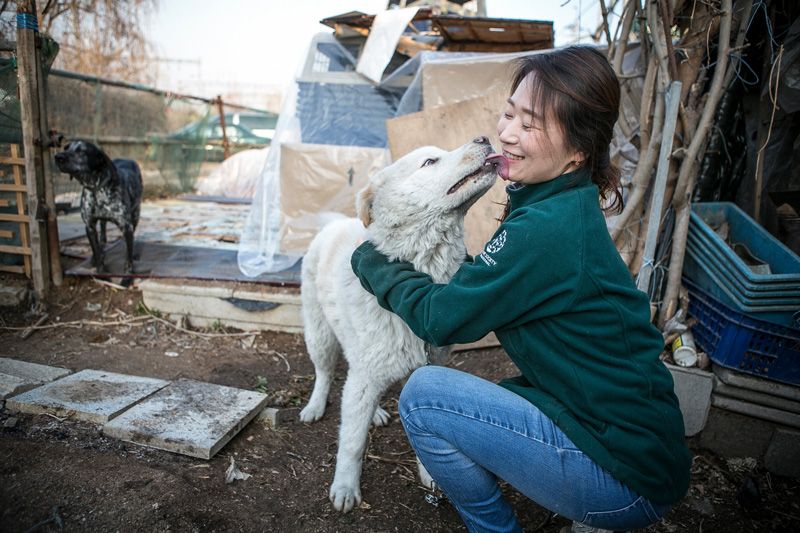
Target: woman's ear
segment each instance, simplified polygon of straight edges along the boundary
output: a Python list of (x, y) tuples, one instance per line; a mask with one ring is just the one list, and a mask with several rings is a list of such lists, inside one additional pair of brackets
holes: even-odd
[(372, 221), (371, 210), (373, 202), (375, 189), (371, 182), (357, 194), (356, 201), (356, 210), (358, 218), (361, 220), (365, 227), (368, 227)]

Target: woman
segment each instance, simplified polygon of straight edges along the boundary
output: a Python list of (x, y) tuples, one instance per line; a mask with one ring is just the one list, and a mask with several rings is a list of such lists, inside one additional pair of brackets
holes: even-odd
[(503, 156), (492, 156), (501, 177), (509, 181), (507, 215), (481, 255), (463, 265), (448, 284), (437, 284), (407, 263), (390, 262), (367, 241), (353, 253), (352, 266), (364, 287), (376, 296), (381, 305), (399, 315), (419, 337), (435, 345), (472, 342), (493, 330), (522, 375), (495, 384), (452, 369), (428, 366), (414, 372), (401, 393), (399, 411), (411, 443), (424, 466), (453, 503), (471, 531), (520, 531), (512, 509), (501, 495), (496, 478), (504, 479), (535, 502), (574, 521), (572, 531), (619, 530), (644, 527), (660, 519), (687, 491), (691, 458), (683, 438), (684, 427), (670, 374), (659, 359), (664, 339), (651, 323), (648, 296), (637, 290), (606, 229), (600, 198), (620, 200), (618, 171), (609, 163), (609, 146), (619, 107), (619, 83), (604, 56), (592, 48), (572, 47), (521, 58), (512, 83), (512, 93), (497, 125)]

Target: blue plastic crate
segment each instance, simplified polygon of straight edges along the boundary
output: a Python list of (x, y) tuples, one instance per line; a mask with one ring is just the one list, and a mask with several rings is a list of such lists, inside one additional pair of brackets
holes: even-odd
[(709, 263), (710, 267), (732, 284), (739, 288), (749, 298), (771, 297), (790, 297), (800, 299), (800, 282), (751, 282), (742, 275), (723, 253), (715, 243), (709, 242), (707, 237), (694, 228), (690, 228), (687, 240), (687, 245), (693, 247), (699, 256)]
[[(753, 283), (785, 283), (800, 284), (800, 258), (734, 204), (729, 202), (708, 202), (692, 204), (691, 225), (715, 245), (746, 280)], [(744, 262), (713, 229), (726, 221), (729, 225), (729, 239), (733, 242), (744, 244), (754, 255), (769, 264), (772, 274), (757, 274), (751, 271)]]
[(800, 385), (800, 329), (786, 327), (756, 319), (736, 311), (724, 305), (694, 284), (684, 278), (684, 284), (690, 292), (689, 315), (697, 319), (697, 323), (692, 329), (696, 344), (703, 351), (716, 363), (727, 368), (769, 379), (794, 385)]
[(762, 305), (750, 305), (744, 302), (713, 273), (709, 272), (701, 263), (690, 248), (687, 248), (684, 262), (683, 279), (693, 283), (721, 303), (739, 312), (760, 320), (783, 326), (795, 326), (795, 314), (800, 310), (800, 306)]
[(700, 269), (712, 275), (733, 294), (741, 304), (756, 306), (770, 306), (774, 305), (793, 306), (795, 310), (800, 310), (800, 295), (795, 291), (784, 290), (768, 291), (754, 291), (744, 288), (738, 281), (727, 274), (719, 262), (692, 242), (687, 241), (687, 260), (690, 254), (695, 264), (686, 269), (685, 263), (685, 275), (704, 289), (710, 290), (711, 288), (700, 282), (694, 275), (690, 275), (689, 271)]

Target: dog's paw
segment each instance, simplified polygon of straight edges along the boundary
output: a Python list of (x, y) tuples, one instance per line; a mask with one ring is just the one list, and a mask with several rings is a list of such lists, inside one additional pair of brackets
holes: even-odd
[(424, 466), (417, 456), (416, 460), (418, 468), (418, 472), (421, 484), (428, 489), (433, 490), (434, 488), (435, 482), (432, 477)]
[(332, 504), (335, 510), (346, 513), (353, 509), (353, 507), (360, 504), (362, 500), (359, 486), (352, 486), (345, 484), (338, 484), (334, 483), (331, 487), (329, 496)]
[(300, 411), (299, 418), (301, 422), (308, 423), (314, 422), (318, 420), (323, 416), (324, 412), (324, 405), (321, 409), (317, 406), (313, 406), (310, 404), (304, 408)]
[(389, 414), (383, 409), (379, 406), (376, 410), (373, 416), (372, 420), (372, 424), (377, 427), (384, 426), (388, 425), (391, 418)]

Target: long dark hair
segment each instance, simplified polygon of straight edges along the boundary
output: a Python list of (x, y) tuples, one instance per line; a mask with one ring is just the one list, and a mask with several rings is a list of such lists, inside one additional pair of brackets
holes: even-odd
[[(607, 203), (606, 209), (620, 210), (622, 206), (619, 169), (610, 162), (609, 150), (614, 125), (618, 118), (620, 101), (620, 88), (619, 81), (605, 56), (596, 49), (585, 46), (572, 46), (520, 58), (516, 61), (511, 90), (512, 95), (529, 74), (536, 73), (531, 80), (531, 109), (549, 110), (561, 126), (567, 146), (582, 153), (587, 157), (579, 165), (589, 168), (594, 183), (598, 186), (601, 198)], [(542, 120), (547, 120), (548, 113), (542, 113)]]

